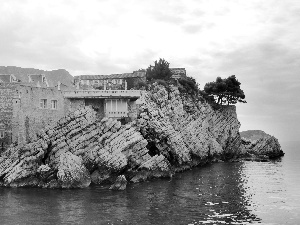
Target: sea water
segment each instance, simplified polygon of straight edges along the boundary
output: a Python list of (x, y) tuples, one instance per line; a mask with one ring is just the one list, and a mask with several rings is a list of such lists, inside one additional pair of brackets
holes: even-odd
[(300, 142), (282, 143), (282, 148), (286, 154), (283, 158), (270, 162), (215, 163), (176, 174), (172, 179), (158, 179), (142, 183), (128, 185), (126, 191), (115, 191), (107, 190), (108, 186), (92, 186), (86, 189), (64, 190), (54, 190), (34, 188), (0, 188), (0, 224), (143, 224), (270, 224), (300, 224)]

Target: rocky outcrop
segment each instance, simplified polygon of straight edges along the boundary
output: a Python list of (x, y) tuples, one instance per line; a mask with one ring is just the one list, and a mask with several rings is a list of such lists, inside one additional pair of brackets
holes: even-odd
[(179, 91), (177, 87), (172, 86), (167, 89), (160, 85), (154, 84), (150, 90), (143, 92), (140, 103), (137, 107), (138, 113), (137, 119), (123, 126), (119, 121), (107, 118), (97, 119), (96, 112), (91, 108), (87, 107), (73, 112), (61, 119), (55, 124), (47, 126), (37, 134), (37, 138), (29, 143), (22, 146), (12, 146), (0, 156), (0, 185), (17, 187), (24, 186), (32, 186), (48, 188), (83, 188), (88, 186), (92, 183), (97, 184), (108, 183), (112, 184), (111, 189), (122, 189), (126, 187), (127, 182), (138, 182), (157, 177), (171, 177), (175, 172), (187, 169), (210, 162), (233, 159), (246, 152), (259, 151), (265, 155), (270, 153), (277, 146), (275, 140), (269, 138), (267, 142), (258, 141), (253, 148), (240, 138), (239, 130), (240, 124), (237, 118), (235, 106), (224, 106), (216, 111), (200, 97), (196, 97)]
[(0, 158), (0, 176), (1, 184), (5, 186), (30, 186), (72, 188), (85, 187), (89, 185), (91, 181), (95, 183), (112, 182), (119, 175), (126, 174), (127, 179), (135, 178), (142, 175), (144, 170), (161, 171), (170, 171), (163, 157), (153, 157), (149, 155), (146, 147), (148, 143), (138, 131), (134, 123), (122, 126), (120, 122), (112, 119), (105, 118), (101, 120), (97, 120), (95, 111), (87, 107), (70, 114), (58, 121), (58, 123), (52, 126), (48, 126), (37, 135), (38, 139), (21, 147), (10, 147)]
[(226, 106), (217, 111), (213, 110), (210, 105), (197, 99), (193, 99), (190, 95), (180, 93), (176, 87), (171, 87), (168, 91), (160, 85), (154, 85), (152, 90), (144, 93), (141, 100), (143, 103), (140, 107), (140, 114), (138, 120), (138, 125), (142, 134), (148, 141), (150, 154), (155, 155), (157, 154), (165, 156), (174, 168), (179, 170), (200, 164), (213, 157), (223, 159), (237, 155), (239, 151), (240, 141), (239, 131), (240, 123), (238, 122), (235, 110), (235, 106)]
[(241, 132), (241, 137), (242, 142), (241, 149), (241, 157), (247, 160), (263, 161), (267, 161), (271, 159), (277, 158), (283, 156), (284, 154), (278, 141), (275, 137), (265, 133), (265, 132), (257, 130), (252, 130), (254, 131), (249, 130), (251, 131), (247, 131)]

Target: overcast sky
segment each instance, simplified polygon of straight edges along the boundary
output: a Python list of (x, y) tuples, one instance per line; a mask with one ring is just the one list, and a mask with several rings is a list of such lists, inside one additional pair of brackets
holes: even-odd
[(89, 74), (107, 74), (129, 72), (141, 68), (145, 68), (159, 58), (163, 58), (170, 62), (170, 67), (185, 67), (189, 76), (194, 76), (202, 88), (208, 82), (219, 76), (224, 78), (234, 74), (242, 84), (241, 87), (245, 93), (248, 104), (237, 104), (238, 117), (242, 125), (240, 130), (259, 129), (276, 136), (280, 141), (299, 140), (300, 134), (300, 100), (300, 0), (156, 0), (91, 0), (87, 1), (57, 0), (0, 0), (0, 65), (27, 67), (49, 70), (62, 68), (68, 70), (72, 75)]

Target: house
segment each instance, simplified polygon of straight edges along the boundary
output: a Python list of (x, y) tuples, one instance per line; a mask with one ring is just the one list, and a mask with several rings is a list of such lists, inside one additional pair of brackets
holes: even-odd
[(88, 89), (109, 90), (125, 90), (130, 89), (135, 86), (138, 82), (146, 81), (146, 72), (147, 71), (144, 70), (140, 71), (135, 71), (131, 73), (116, 74), (108, 75), (83, 75), (75, 76), (74, 79), (75, 86), (79, 89)]
[(172, 73), (172, 77), (173, 79), (177, 79), (181, 78), (186, 77), (186, 72), (185, 68), (170, 68), (170, 69)]

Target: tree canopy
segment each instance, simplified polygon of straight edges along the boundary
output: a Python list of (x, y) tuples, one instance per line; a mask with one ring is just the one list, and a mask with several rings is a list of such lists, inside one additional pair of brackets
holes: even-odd
[(236, 79), (235, 75), (232, 75), (227, 78), (223, 79), (220, 77), (216, 77), (216, 81), (205, 84), (204, 90), (208, 95), (213, 96), (217, 104), (236, 104), (237, 102), (246, 103), (244, 93), (240, 86), (241, 83)]
[(169, 63), (165, 60), (160, 58), (158, 62), (157, 59), (154, 63), (154, 66), (151, 65), (147, 68), (146, 73), (146, 79), (150, 81), (151, 80), (157, 79), (166, 80), (170, 79), (172, 75), (172, 73), (169, 67)]

